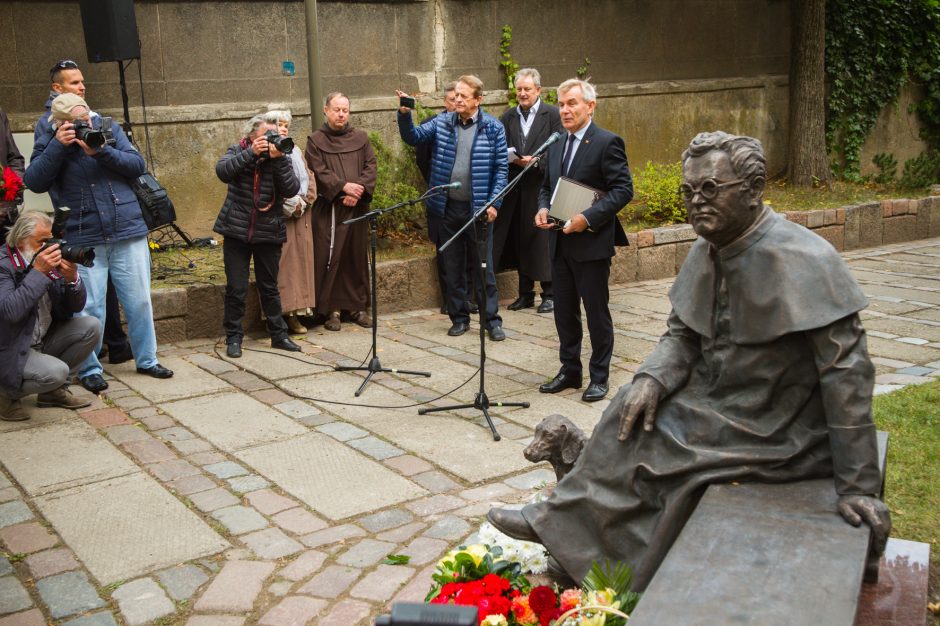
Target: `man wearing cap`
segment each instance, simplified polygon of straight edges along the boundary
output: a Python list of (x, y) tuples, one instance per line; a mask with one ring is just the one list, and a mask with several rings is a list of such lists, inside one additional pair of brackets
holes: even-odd
[[(57, 62), (49, 71), (51, 86), (44, 113), (36, 122), (34, 134), (34, 142), (49, 131), (50, 125), (49, 119), (53, 100), (63, 93), (71, 93), (85, 99), (86, 89), (82, 72), (75, 61), (68, 59)], [(103, 358), (106, 350), (109, 363), (118, 364), (129, 360), (133, 357), (129, 343), (120, 321), (121, 316), (116, 292), (109, 276), (106, 300), (106, 311), (103, 343), (99, 356)], [(50, 189), (50, 197), (55, 208), (62, 206), (58, 202), (55, 192)], [(93, 120), (99, 117), (96, 112), (90, 110), (89, 114)]]
[[(146, 172), (144, 161), (117, 125), (112, 125), (113, 139), (95, 148), (77, 137), (74, 121), (81, 120), (99, 132), (101, 124), (100, 119), (91, 117), (89, 107), (81, 97), (72, 93), (65, 93), (52, 100), (50, 127), (36, 142), (24, 181), (29, 188), (38, 193), (54, 191), (58, 204), (71, 209), (64, 228), (64, 238), (73, 246), (94, 247), (96, 253), (94, 267), (80, 267), (79, 272), (86, 286), (87, 300), (83, 314), (96, 317), (103, 322), (108, 275), (109, 271), (127, 317), (129, 336), (138, 372), (157, 378), (169, 378), (174, 373), (159, 364), (156, 357), (156, 339), (150, 295), (150, 260), (146, 226), (135, 194), (128, 181)], [(97, 356), (93, 352), (79, 369), (78, 376), (83, 386), (96, 394), (107, 388)]]

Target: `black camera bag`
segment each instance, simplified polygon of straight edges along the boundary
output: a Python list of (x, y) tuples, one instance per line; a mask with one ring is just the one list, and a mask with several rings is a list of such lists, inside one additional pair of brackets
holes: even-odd
[(157, 181), (153, 175), (148, 172), (131, 180), (131, 186), (137, 196), (148, 231), (173, 223), (176, 219), (175, 208), (165, 188)]

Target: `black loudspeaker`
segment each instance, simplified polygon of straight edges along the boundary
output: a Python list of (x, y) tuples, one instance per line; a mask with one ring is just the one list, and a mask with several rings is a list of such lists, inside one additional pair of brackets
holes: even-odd
[(140, 45), (133, 0), (79, 0), (88, 60), (92, 63), (109, 62), (140, 58)]

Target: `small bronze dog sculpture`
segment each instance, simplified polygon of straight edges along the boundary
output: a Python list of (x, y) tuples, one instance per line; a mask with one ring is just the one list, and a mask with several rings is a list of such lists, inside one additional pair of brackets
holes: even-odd
[(561, 415), (554, 414), (545, 418), (536, 426), (534, 440), (524, 449), (524, 457), (531, 462), (535, 463), (547, 460), (553, 466), (558, 481), (571, 470), (581, 452), (586, 440), (585, 433), (567, 418)]

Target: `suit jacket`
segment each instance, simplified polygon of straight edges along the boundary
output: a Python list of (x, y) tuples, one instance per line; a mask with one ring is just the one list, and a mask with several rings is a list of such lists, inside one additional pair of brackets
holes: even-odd
[[(566, 235), (559, 230), (552, 230), (550, 240), (550, 255), (553, 259), (557, 253), (558, 237), (565, 237), (565, 251), (573, 260), (581, 262), (598, 260), (613, 257), (615, 245), (628, 245), (626, 235), (616, 215), (633, 198), (633, 187), (623, 140), (618, 136), (600, 127), (592, 120), (570, 164), (567, 177), (607, 193), (604, 197), (582, 213), (590, 225), (590, 230)], [(549, 148), (548, 163), (539, 198), (539, 208), (550, 208), (550, 200), (561, 173), (563, 155), (567, 141), (566, 137)]]
[[(538, 201), (545, 170), (546, 154), (539, 162), (531, 167), (517, 185), (504, 199), (494, 226), (494, 260), (497, 271), (517, 268), (524, 274), (534, 280), (551, 281), (548, 232), (535, 227), (533, 223), (539, 206)], [(557, 107), (542, 101), (530, 127), (528, 136), (524, 137), (517, 107), (513, 107), (504, 112), (500, 119), (506, 131), (508, 147), (515, 147), (517, 156), (531, 155), (556, 131), (564, 132)], [(519, 165), (509, 164), (509, 178), (513, 179), (523, 170)]]

